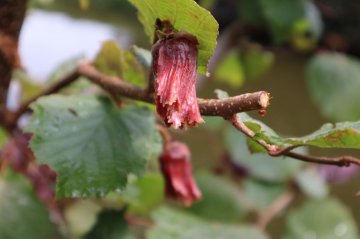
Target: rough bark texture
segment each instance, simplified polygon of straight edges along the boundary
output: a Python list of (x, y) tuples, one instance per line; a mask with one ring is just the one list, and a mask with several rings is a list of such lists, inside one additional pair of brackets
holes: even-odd
[[(112, 94), (150, 103), (154, 103), (155, 100), (153, 95), (147, 89), (143, 89), (133, 85), (120, 78), (106, 75), (98, 71), (94, 66), (87, 62), (83, 62), (72, 72), (65, 76), (56, 83), (28, 100), (11, 116), (11, 121), (16, 123), (19, 117), (29, 109), (29, 105), (40, 97), (54, 93), (74, 82), (80, 76), (84, 76), (93, 83), (100, 86), (106, 91)], [(231, 114), (255, 110), (260, 110), (266, 108), (269, 104), (270, 97), (268, 92), (260, 91), (259, 92), (249, 93), (224, 99), (197, 99), (200, 111), (203, 116), (217, 116), (228, 117), (229, 115), (228, 110)]]
[[(18, 52), (18, 40), (21, 28), (25, 14), (27, 5), (27, 0), (1, 0), (0, 3), (0, 112), (6, 112), (6, 101), (12, 73), (13, 69), (21, 65), (20, 58)], [(4, 119), (0, 119), (0, 121), (4, 121)]]
[(268, 107), (270, 100), (270, 94), (264, 91), (258, 91), (260, 92), (248, 93), (237, 96), (231, 97), (224, 99), (215, 99), (205, 100), (199, 99), (198, 102), (200, 109), (202, 115), (214, 116), (218, 116), (220, 115), (224, 117), (231, 116), (239, 112), (265, 109)]

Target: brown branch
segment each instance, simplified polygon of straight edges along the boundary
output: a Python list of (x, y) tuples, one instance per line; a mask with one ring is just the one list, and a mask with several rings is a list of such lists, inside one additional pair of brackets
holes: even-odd
[(305, 155), (293, 152), (290, 151), (283, 154), (283, 155), (297, 159), (302, 161), (315, 163), (333, 165), (342, 167), (344, 166), (346, 167), (351, 165), (352, 164), (359, 165), (360, 167), (360, 159), (352, 156), (346, 155), (335, 157), (327, 157), (317, 156)]
[(170, 142), (172, 141), (172, 137), (171, 134), (167, 128), (161, 125), (157, 125), (157, 129), (159, 132), (162, 138), (163, 145), (163, 149), (165, 149), (166, 145)]
[[(100, 72), (93, 66), (89, 63), (81, 63), (74, 71), (67, 75), (56, 83), (25, 102), (21, 106), (12, 116), (11, 119), (12, 124), (15, 125), (20, 116), (28, 110), (31, 103), (32, 103), (41, 97), (47, 95), (57, 92), (75, 81), (79, 76), (83, 76), (95, 84), (101, 87), (112, 95), (117, 95), (127, 97), (133, 99), (150, 103), (154, 103), (154, 96), (146, 89), (140, 88), (117, 77), (106, 75)], [(199, 107), (201, 114), (205, 116), (217, 116), (228, 117), (233, 114), (253, 110), (260, 110), (266, 108), (269, 104), (270, 97), (268, 92), (263, 91), (259, 91), (261, 92), (249, 93), (224, 99), (198, 99)]]
[(248, 137), (254, 140), (266, 149), (269, 155), (275, 157), (282, 156), (286, 156), (302, 161), (321, 164), (333, 165), (342, 167), (343, 166), (350, 166), (351, 164), (360, 165), (360, 159), (352, 156), (346, 156), (348, 155), (336, 157), (324, 157), (308, 155), (301, 154), (290, 151), (298, 146), (292, 146), (281, 148), (276, 145), (270, 144), (261, 139), (255, 138), (254, 139), (255, 133), (242, 122), (239, 116), (234, 115), (228, 119), (234, 127), (243, 133)]
[(272, 219), (276, 216), (287, 207), (292, 202), (295, 197), (295, 196), (294, 192), (290, 191), (286, 191), (271, 203), (269, 207), (259, 214), (257, 220), (256, 224), (259, 228), (264, 230)]
[(149, 80), (147, 89), (148, 93), (149, 94), (153, 94), (155, 91), (155, 81), (152, 68), (151, 69), (149, 75)]
[(268, 107), (270, 98), (269, 93), (262, 91), (258, 91), (260, 92), (242, 94), (242, 95), (231, 97), (224, 99), (208, 99), (210, 100), (198, 99), (200, 111), (202, 115), (213, 116), (221, 116), (225, 117), (233, 115), (237, 113), (241, 112), (264, 109)]
[[(269, 104), (270, 97), (268, 92), (261, 91), (260, 92), (250, 93), (224, 99), (198, 99), (199, 106), (201, 114), (205, 116), (221, 116), (226, 117), (232, 114), (242, 112), (254, 110), (258, 110), (266, 108)], [(79, 74), (80, 74), (88, 78), (94, 83), (101, 86), (107, 91), (114, 92), (123, 96), (142, 101), (154, 103), (154, 98), (152, 94), (148, 94), (148, 90), (139, 88), (119, 78), (105, 75), (96, 70), (91, 64), (83, 64), (78, 67)]]
[(79, 65), (78, 70), (77, 68), (79, 74), (88, 78), (93, 83), (98, 85), (107, 91), (116, 94), (127, 97), (133, 99), (142, 101), (150, 103), (154, 102), (152, 95), (149, 95), (146, 89), (144, 89), (137, 87), (132, 84), (125, 81), (117, 77), (111, 76), (106, 75), (98, 71), (95, 67), (88, 63), (84, 63)]
[[(242, 132), (243, 133), (248, 137), (254, 139), (255, 133), (243, 123), (239, 116), (235, 115), (233, 115), (229, 120), (235, 128)], [(283, 155), (279, 153), (281, 150), (281, 148), (276, 145), (272, 145), (261, 139), (255, 139), (255, 141), (265, 148), (271, 156), (278, 156)]]

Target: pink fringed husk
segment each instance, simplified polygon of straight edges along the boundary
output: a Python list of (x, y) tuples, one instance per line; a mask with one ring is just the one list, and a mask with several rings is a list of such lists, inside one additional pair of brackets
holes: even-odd
[(171, 198), (177, 199), (182, 201), (185, 206), (189, 206), (195, 201), (200, 200), (202, 196), (200, 191), (192, 175), (192, 168), (190, 158), (190, 153), (187, 146), (184, 144), (176, 141), (168, 143), (165, 150), (160, 157), (161, 170), (165, 180), (165, 187), (166, 195)]
[(197, 73), (197, 40), (193, 37), (187, 34), (177, 34), (160, 41), (154, 45), (153, 52), (153, 70), (155, 78), (155, 87), (157, 112), (167, 125), (176, 128), (185, 128), (196, 125), (203, 122), (199, 110), (196, 94), (196, 90), (195, 86)]

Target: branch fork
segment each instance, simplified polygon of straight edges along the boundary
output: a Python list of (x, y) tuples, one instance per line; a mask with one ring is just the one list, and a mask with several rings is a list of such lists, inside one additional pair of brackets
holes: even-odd
[(287, 147), (283, 148), (276, 145), (270, 144), (263, 140), (255, 138), (255, 133), (249, 128), (244, 124), (238, 115), (234, 115), (228, 119), (236, 129), (243, 133), (248, 137), (253, 139), (259, 144), (264, 147), (270, 156), (277, 157), (282, 156), (286, 156), (302, 161), (321, 164), (333, 165), (342, 167), (346, 167), (352, 164), (359, 165), (360, 167), (360, 159), (350, 156), (344, 155), (346, 156), (332, 157), (323, 157), (308, 155), (301, 154), (291, 151), (294, 149), (302, 145), (291, 145)]

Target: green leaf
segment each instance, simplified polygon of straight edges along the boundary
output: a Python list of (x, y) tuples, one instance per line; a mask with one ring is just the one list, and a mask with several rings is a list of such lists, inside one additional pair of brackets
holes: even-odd
[(164, 182), (163, 177), (159, 174), (152, 173), (148, 173), (134, 183), (128, 185), (128, 186), (121, 196), (124, 201), (128, 203), (127, 211), (133, 214), (138, 214), (143, 216), (147, 216), (151, 210), (160, 205), (164, 198)]
[(252, 139), (251, 138), (247, 138), (247, 145), (249, 150), (251, 154), (260, 153), (267, 153), (267, 150), (261, 145)]
[(9, 174), (5, 176), (3, 174), (0, 179), (0, 238), (9, 239), (44, 239), (55, 238), (56, 233), (55, 226), (50, 221), (48, 212), (45, 206), (41, 203), (32, 190), (32, 185), (23, 177), (18, 174)]
[(264, 210), (287, 189), (285, 184), (280, 184), (268, 183), (255, 180), (251, 179), (247, 179), (244, 183), (244, 191), (245, 195), (249, 198), (255, 207), (259, 210)]
[(323, 198), (327, 196), (329, 192), (329, 189), (327, 184), (323, 177), (320, 176), (316, 169), (311, 168), (313, 169), (308, 169), (300, 172), (296, 175), (295, 179), (297, 183), (300, 188), (307, 196), (312, 197), (318, 199)]
[(224, 179), (215, 176), (208, 173), (201, 173), (196, 176), (196, 180), (201, 191), (203, 196), (202, 200), (193, 204), (188, 210), (192, 212), (199, 216), (212, 220), (223, 222), (237, 221), (243, 218), (250, 208), (252, 210), (252, 206), (251, 202), (246, 199), (239, 189), (235, 185), (228, 181)]
[(5, 131), (0, 126), (0, 148), (2, 148), (2, 146), (6, 143), (7, 139), (7, 135)]
[(33, 113), (26, 130), (34, 134), (30, 143), (32, 149), (39, 163), (49, 164), (58, 174), (56, 191), (58, 197), (76, 197), (103, 196), (111, 191), (119, 191), (125, 188), (129, 173), (140, 177), (145, 169), (147, 160), (158, 154), (161, 148), (160, 137), (155, 127), (154, 115), (145, 108), (135, 106), (119, 109), (107, 99), (87, 96), (64, 96), (55, 95), (41, 98), (32, 105)]
[(333, 120), (360, 120), (360, 109), (359, 105), (360, 99), (360, 61), (342, 54), (334, 53), (323, 53), (317, 55), (309, 62), (306, 77), (309, 89), (313, 99), (323, 114)]
[(287, 41), (292, 37), (294, 37), (293, 33), (294, 26), (300, 21), (305, 21), (308, 23), (306, 28), (301, 32), (296, 32), (296, 36), (306, 36), (311, 39), (318, 39), (321, 34), (322, 26), (321, 16), (318, 10), (312, 1), (306, 0), (290, 0), (292, 1), (284, 0), (243, 0), (240, 5), (240, 11), (243, 19), (249, 23), (256, 24), (267, 25), (271, 33), (273, 38), (276, 43), (283, 43)]
[(261, 46), (257, 44), (251, 44), (251, 45), (244, 49), (241, 53), (241, 59), (244, 71), (246, 78), (256, 78), (260, 76), (269, 70), (275, 59), (274, 55), (272, 52), (263, 50)]
[(198, 72), (206, 75), (208, 62), (214, 51), (216, 44), (216, 40), (218, 33), (218, 24), (210, 12), (199, 6), (194, 0), (174, 0), (170, 1), (166, 0), (130, 0), (131, 3), (137, 8), (140, 20), (144, 27), (146, 34), (149, 36), (151, 44), (153, 42), (156, 19), (167, 20), (172, 24), (176, 31), (183, 31), (191, 34), (196, 37), (199, 43), (198, 52)]
[(238, 1), (238, 9), (240, 13), (240, 15), (243, 20), (252, 24), (264, 24), (265, 22), (265, 20), (263, 14), (261, 10), (261, 6), (259, 0), (242, 0), (240, 5)]
[(105, 74), (115, 76), (122, 77), (121, 59), (122, 51), (119, 47), (116, 42), (112, 41), (108, 41), (104, 42), (100, 50), (94, 60), (94, 64), (98, 70)]
[(263, 139), (269, 143), (281, 146), (286, 145), (310, 146), (314, 146), (322, 148), (347, 148), (360, 149), (360, 121), (354, 122), (343, 122), (334, 124), (328, 123), (322, 126), (319, 130), (315, 131), (309, 135), (303, 137), (293, 138), (282, 138), (276, 134), (273, 130), (261, 122), (252, 118), (245, 113), (241, 113), (240, 115), (243, 122), (256, 133), (255, 138)]
[(97, 55), (94, 61), (94, 64), (98, 70), (105, 74), (119, 77), (138, 86), (143, 86), (145, 83), (145, 75), (144, 70), (142, 66), (138, 61), (131, 51), (124, 50), (118, 46), (116, 42), (112, 41), (106, 41)]
[[(263, 11), (264, 17), (272, 33), (275, 42), (280, 43), (287, 41), (289, 38), (293, 27), (296, 22), (301, 19), (307, 19), (311, 16), (307, 14), (307, 11), (317, 11), (316, 7), (310, 8), (309, 5), (313, 5), (313, 3), (307, 0), (294, 0), (290, 1), (286, 0), (259, 0)], [(318, 23), (314, 23), (317, 24), (313, 29), (312, 25), (309, 25), (308, 32), (316, 31)], [(318, 17), (316, 19), (317, 21), (321, 21), (320, 14), (317, 12)], [(309, 19), (309, 22), (313, 24), (312, 19)], [(312, 35), (321, 35), (316, 32)]]
[(130, 235), (128, 228), (128, 225), (124, 218), (124, 211), (102, 211), (98, 216), (98, 221), (96, 225), (92, 229), (83, 239), (128, 239), (135, 238)]
[(246, 114), (241, 112), (241, 118), (248, 127), (254, 130), (257, 138), (261, 138), (270, 143), (281, 146), (284, 145), (312, 146), (323, 148), (347, 148), (360, 149), (360, 121), (354, 122), (343, 122), (334, 124), (328, 123), (323, 125), (320, 129), (315, 131), (307, 136), (290, 138), (282, 138), (277, 135), (274, 131), (267, 126), (261, 122), (253, 119)]
[(206, 239), (240, 239), (244, 238), (259, 239), (264, 239), (268, 238), (263, 232), (253, 226), (243, 225), (231, 225), (208, 222), (182, 212), (163, 207), (157, 210), (154, 214), (154, 219), (156, 223), (156, 226), (150, 229), (147, 234), (149, 239)]
[(231, 51), (233, 52), (228, 53), (215, 70), (214, 74), (215, 78), (217, 81), (226, 83), (233, 87), (239, 87), (243, 84), (244, 78), (244, 74), (242, 66), (242, 64), (239, 58), (240, 58), (236, 51)]
[(258, 138), (263, 139), (269, 143), (281, 146), (288, 145), (309, 146), (313, 146), (323, 148), (347, 148), (360, 149), (360, 121), (354, 122), (344, 122), (333, 124), (329, 123), (325, 124), (318, 130), (306, 136), (294, 138), (282, 138), (276, 134), (273, 130), (261, 122), (252, 118), (245, 113), (241, 113), (240, 115), (243, 122), (256, 133), (255, 137)]
[(245, 167), (250, 173), (254, 177), (263, 180), (273, 182), (281, 182), (287, 180), (296, 174), (300, 169), (303, 163), (286, 157), (279, 157), (275, 158), (268, 155), (264, 153), (251, 153), (247, 145), (247, 138), (240, 132), (235, 129), (231, 126), (227, 127), (225, 136), (226, 144), (231, 156), (231, 160), (240, 167)]
[[(324, 125), (318, 130), (306, 136), (301, 137), (287, 138), (283, 138), (278, 135), (270, 128), (266, 125), (260, 121), (252, 118), (246, 113), (237, 114), (247, 127), (251, 129), (255, 134), (254, 139), (261, 139), (271, 144), (282, 146), (313, 146), (323, 148), (347, 148), (360, 149), (360, 121), (352, 122), (342, 122), (334, 124), (328, 123)], [(218, 89), (217, 91), (218, 96), (219, 94), (219, 98), (224, 98), (229, 97), (227, 93)]]
[(286, 232), (284, 239), (312, 238), (341, 239), (358, 239), (359, 237), (356, 224), (349, 210), (345, 206), (335, 199), (326, 199), (322, 200), (316, 200), (308, 201), (303, 205), (289, 214), (288, 218)]
[(309, 37), (308, 31), (310, 23), (308, 20), (304, 19), (299, 19), (301, 20), (296, 21), (293, 27), (291, 34), (291, 40), (290, 42), (294, 49), (299, 51), (300, 52), (306, 52), (310, 50), (312, 50), (317, 46), (317, 42), (316, 39)]
[(88, 10), (90, 4), (89, 1), (91, 0), (79, 0), (80, 6), (81, 9), (84, 10)]
[(304, 1), (305, 9), (305, 15), (302, 19), (298, 19), (293, 25), (291, 32), (291, 43), (294, 48), (299, 51), (308, 51), (314, 49), (317, 45), (317, 41), (321, 36), (323, 29), (323, 24), (321, 19), (321, 15), (319, 11), (313, 2), (309, 1)]
[(355, 122), (345, 122), (333, 124), (329, 123), (324, 125), (318, 130), (309, 135), (303, 137), (295, 138), (291, 138), (285, 139), (285, 143), (296, 145), (309, 145), (324, 148), (347, 148), (360, 149), (360, 121)]

